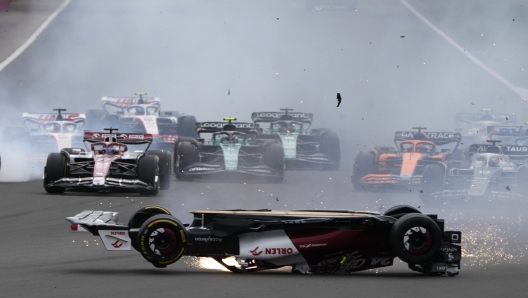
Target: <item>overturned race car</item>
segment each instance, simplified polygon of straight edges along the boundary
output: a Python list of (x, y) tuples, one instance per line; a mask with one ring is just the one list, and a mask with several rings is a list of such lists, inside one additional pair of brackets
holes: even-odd
[[(87, 231), (100, 237), (106, 249), (112, 251), (126, 251), (134, 249), (156, 267), (162, 268), (177, 261), (183, 256), (211, 257), (232, 272), (249, 272), (291, 266), (293, 273), (347, 273), (392, 265), (395, 256), (408, 263), (409, 269), (427, 274), (455, 276), (459, 273), (461, 257), (461, 231), (444, 231), (444, 221), (435, 215), (424, 215), (416, 208), (404, 205), (391, 207), (384, 213), (337, 210), (305, 210), (283, 211), (261, 210), (225, 210), (219, 211), (205, 210), (191, 211), (194, 217), (191, 225), (184, 225), (165, 208), (157, 206), (147, 206), (137, 210), (126, 225), (118, 224), (118, 212), (88, 211), (66, 218), (71, 224), (71, 231)], [(224, 259), (234, 257), (237, 264), (230, 265)]]
[[(88, 188), (106, 191), (120, 189), (136, 190), (143, 195), (157, 195), (159, 190), (169, 189), (170, 184), (172, 157), (169, 152), (162, 150), (148, 150), (152, 140), (152, 134), (135, 134), (117, 133), (111, 127), (108, 132), (85, 132), (84, 139), (88, 152), (81, 148), (65, 148), (59, 153), (52, 153), (48, 155), (44, 173), (43, 185), (47, 193), (63, 193), (68, 188)], [(133, 149), (128, 147), (140, 147)]]

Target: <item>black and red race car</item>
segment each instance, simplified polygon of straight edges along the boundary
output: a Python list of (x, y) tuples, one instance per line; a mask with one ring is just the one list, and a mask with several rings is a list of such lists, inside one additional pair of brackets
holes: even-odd
[[(459, 273), (461, 257), (461, 231), (444, 231), (444, 221), (435, 215), (423, 214), (416, 208), (404, 205), (389, 208), (385, 213), (339, 210), (305, 210), (283, 211), (261, 210), (223, 210), (219, 211), (205, 210), (191, 211), (194, 217), (191, 225), (184, 225), (165, 208), (157, 206), (149, 206), (139, 209), (129, 220), (127, 225), (117, 224), (118, 212), (88, 211), (67, 218), (73, 231), (88, 231), (100, 238), (108, 251), (126, 251), (134, 249), (156, 267), (164, 267), (175, 262), (183, 256), (211, 257), (232, 272), (249, 272), (291, 266), (294, 273), (347, 273), (392, 265), (395, 257), (407, 262), (410, 269), (427, 274), (455, 276)], [(237, 263), (231, 266), (225, 260), (233, 256)]]

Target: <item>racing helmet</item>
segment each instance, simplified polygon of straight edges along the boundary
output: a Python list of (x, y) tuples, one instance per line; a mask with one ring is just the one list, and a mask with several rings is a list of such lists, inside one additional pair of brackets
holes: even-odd
[(500, 158), (496, 156), (494, 157), (489, 158), (488, 165), (490, 167), (499, 167), (500, 165)]

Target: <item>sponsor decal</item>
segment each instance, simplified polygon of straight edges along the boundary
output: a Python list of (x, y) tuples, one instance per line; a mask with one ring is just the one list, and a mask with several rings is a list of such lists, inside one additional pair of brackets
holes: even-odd
[(118, 239), (117, 241), (111, 244), (114, 248), (120, 248), (123, 244), (118, 242), (121, 240)]
[[(257, 114), (260, 117), (264, 117), (279, 118), (286, 113), (283, 112), (262, 112)], [(305, 113), (294, 113), (290, 112), (287, 114), (294, 118), (306, 118), (309, 116)]]
[[(229, 123), (221, 122), (206, 122), (201, 124), (201, 126), (205, 128), (222, 128)], [(248, 123), (232, 123), (233, 126), (234, 124), (236, 128), (254, 128), (254, 124)]]
[(131, 139), (144, 139), (144, 135), (129, 135), (128, 138)]
[(123, 235), (123, 237), (126, 233), (121, 231), (113, 231), (109, 234), (114, 235)]
[(299, 248), (308, 248), (323, 247), (327, 246), (327, 243), (318, 243), (314, 244), (309, 244), (299, 245)]
[(506, 146), (502, 148), (505, 148), (507, 152), (528, 152), (528, 147), (524, 146)]
[(209, 171), (216, 170), (215, 168), (201, 167), (194, 167), (192, 168), (191, 168), (187, 171)]
[[(346, 270), (350, 270), (358, 268), (366, 264), (368, 259), (363, 257), (363, 256), (358, 254), (358, 251), (353, 252), (343, 256), (342, 255), (327, 259), (322, 261), (316, 265), (320, 267), (323, 266), (340, 264), (342, 269), (343, 268)], [(392, 264), (392, 257), (374, 257), (370, 259), (370, 265), (373, 266), (379, 265), (384, 266), (388, 266)]]
[(65, 135), (58, 135), (57, 138), (61, 140), (64, 140), (69, 139), (69, 136)]
[(315, 160), (319, 160), (328, 161), (329, 159), (322, 157), (307, 157), (307, 159)]
[(195, 237), (195, 241), (203, 242), (207, 243), (208, 242), (222, 242), (222, 238), (218, 238), (209, 236), (207, 237)]
[(441, 247), (441, 251), (445, 253), (454, 253), (459, 251), (458, 247)]
[(262, 254), (263, 251), (261, 250), (257, 252), (257, 251), (259, 248), (259, 246), (258, 246), (252, 250), (250, 250), (250, 253), (254, 256), (260, 256), (258, 255)]
[(266, 248), (265, 250), (265, 254), (270, 255), (274, 255), (278, 254), (282, 255), (291, 254), (293, 253), (293, 249), (291, 248)]
[[(449, 132), (423, 132), (425, 133), (427, 138), (430, 139), (446, 139), (453, 138), (455, 137), (455, 133)], [(401, 136), (407, 138), (413, 138), (416, 132), (401, 132)]]

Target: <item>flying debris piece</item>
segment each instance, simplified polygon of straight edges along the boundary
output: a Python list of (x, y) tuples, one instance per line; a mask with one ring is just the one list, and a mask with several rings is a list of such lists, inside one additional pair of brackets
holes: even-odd
[(418, 208), (422, 207), (420, 206), (416, 207)]
[(475, 104), (471, 102), (470, 101), (471, 105), (475, 105)]
[(337, 97), (336, 97), (338, 101), (337, 107), (339, 107), (342, 99), (340, 93), (337, 93)]
[(406, 37), (402, 35), (401, 37), (400, 35), (400, 38), (404, 38)]
[(276, 197), (276, 201), (279, 201), (278, 197)]
[(420, 193), (423, 193), (423, 190), (420, 190)]
[(510, 187), (508, 186), (507, 185), (505, 189), (508, 191), (510, 191)]
[(279, 18), (276, 19), (279, 20)]
[(507, 116), (506, 119), (507, 120), (509, 120)]
[(228, 95), (230, 95), (230, 89), (228, 89)]

